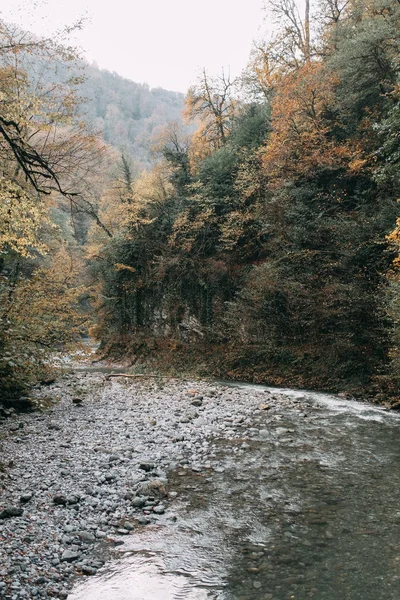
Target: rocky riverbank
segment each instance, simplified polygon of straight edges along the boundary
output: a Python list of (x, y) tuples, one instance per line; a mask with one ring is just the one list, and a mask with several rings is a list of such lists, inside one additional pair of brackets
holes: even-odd
[[(261, 422), (279, 406), (294, 407), (301, 413), (304, 408), (301, 398), (290, 398), (262, 390), (245, 390), (195, 381), (126, 379), (122, 377), (109, 380), (101, 373), (74, 373), (36, 391), (35, 400), (38, 410), (32, 414), (14, 414), (0, 424), (0, 439), (2, 471), (0, 475), (0, 597), (11, 600), (47, 597), (66, 598), (77, 575), (94, 575), (103, 564), (112, 548), (147, 524), (166, 519), (176, 494), (169, 484), (168, 478), (170, 471), (183, 478), (190, 473), (211, 473), (219, 467), (215, 444), (222, 439), (240, 439), (244, 431), (258, 434)], [(274, 432), (283, 438), (291, 434), (279, 426)], [(236, 444), (235, 451), (244, 452), (247, 445), (243, 442)]]

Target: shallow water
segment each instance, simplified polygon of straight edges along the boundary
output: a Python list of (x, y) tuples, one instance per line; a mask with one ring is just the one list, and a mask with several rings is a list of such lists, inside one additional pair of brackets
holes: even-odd
[(299, 409), (281, 409), (266, 423), (266, 413), (254, 415), (254, 431), (244, 428), (239, 438), (217, 442), (218, 468), (198, 473), (188, 472), (184, 475), (178, 470), (169, 474), (170, 488), (178, 492), (178, 499), (172, 507), (177, 521), (167, 515), (156, 525), (148, 526), (128, 537), (120, 551), (121, 558), (110, 563), (91, 579), (79, 582), (69, 600), (299, 600), (311, 598), (315, 600), (398, 600), (400, 596), (400, 509), (398, 502), (400, 483), (399, 416), (372, 405), (342, 400), (334, 396), (289, 390), (273, 390), (299, 399)]

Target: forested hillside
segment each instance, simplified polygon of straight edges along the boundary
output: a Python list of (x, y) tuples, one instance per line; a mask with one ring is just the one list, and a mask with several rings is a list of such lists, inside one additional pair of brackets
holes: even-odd
[(151, 160), (152, 140), (158, 135), (160, 128), (170, 121), (181, 121), (181, 113), (183, 108), (184, 98), (183, 94), (165, 90), (161, 88), (150, 89), (148, 85), (135, 83), (118, 75), (105, 70), (101, 70), (93, 65), (84, 65), (83, 72), (84, 80), (80, 87), (80, 94), (86, 101), (83, 105), (84, 118), (104, 138), (105, 142), (134, 158), (138, 168), (149, 168)]
[(187, 121), (196, 121), (198, 129), (189, 141), (171, 128), (165, 132), (162, 160), (153, 171), (132, 184), (127, 178), (122, 193), (103, 209), (105, 222), (119, 209), (121, 215), (110, 241), (96, 246), (91, 268), (98, 285), (98, 334), (106, 346), (141, 357), (158, 355), (169, 364), (182, 368), (192, 361), (200, 372), (265, 381), (336, 389), (393, 383), (393, 361), (396, 354), (397, 300), (397, 275), (393, 268), (398, 239), (396, 227), (399, 174), (399, 4), (390, 0), (352, 1), (342, 4), (324, 0), (310, 17), (308, 4), (302, 20), (291, 0), (272, 3), (271, 10), (279, 25), (275, 35), (255, 50), (245, 79), (246, 94), (224, 76), (213, 80), (205, 73), (187, 95), (185, 112)]
[(32, 86), (39, 84), (70, 86), (76, 90), (76, 118), (81, 118), (95, 134), (116, 150), (133, 160), (137, 171), (149, 168), (154, 160), (152, 153), (154, 141), (166, 123), (175, 121), (182, 124), (182, 112), (184, 105), (184, 95), (178, 92), (168, 91), (161, 88), (150, 88), (146, 83), (135, 83), (115, 73), (102, 69), (81, 59), (77, 53), (75, 59), (70, 61), (52, 56), (44, 62), (38, 55), (30, 54), (21, 58), (21, 66), (25, 68)]

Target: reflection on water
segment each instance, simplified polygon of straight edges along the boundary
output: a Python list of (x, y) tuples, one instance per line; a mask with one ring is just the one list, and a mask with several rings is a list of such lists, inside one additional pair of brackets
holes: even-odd
[[(122, 548), (123, 558), (106, 567), (102, 573), (77, 587), (69, 600), (178, 600), (182, 599), (255, 600), (398, 600), (400, 596), (400, 509), (397, 502), (400, 485), (399, 417), (375, 407), (345, 401), (329, 396), (307, 393), (307, 409), (280, 410), (279, 420), (265, 425), (266, 415), (254, 415), (258, 433), (250, 433), (244, 429), (237, 440), (216, 442), (216, 453), (220, 469), (203, 473), (189, 473), (185, 478), (171, 472), (171, 487), (179, 492), (180, 503), (175, 508), (178, 518), (175, 524), (167, 520), (133, 535)], [(295, 392), (299, 398), (305, 393)]]
[(95, 582), (90, 592), (83, 587), (77, 590), (73, 597), (77, 600), (84, 600), (89, 597), (97, 598), (103, 600), (126, 600), (130, 599), (141, 600), (159, 599), (168, 600), (178, 600), (179, 598), (191, 600), (205, 600), (209, 597), (205, 590), (191, 588), (184, 577), (168, 573), (161, 559), (152, 553), (128, 554), (123, 561), (117, 562), (108, 567), (99, 580)]

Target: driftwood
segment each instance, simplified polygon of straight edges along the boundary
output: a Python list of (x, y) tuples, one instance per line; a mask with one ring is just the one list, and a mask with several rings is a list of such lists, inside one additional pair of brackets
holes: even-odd
[(139, 378), (158, 378), (173, 379), (177, 379), (171, 376), (166, 376), (150, 374), (135, 374), (115, 373), (111, 373), (105, 376), (105, 380), (109, 380), (110, 378), (117, 377)]

